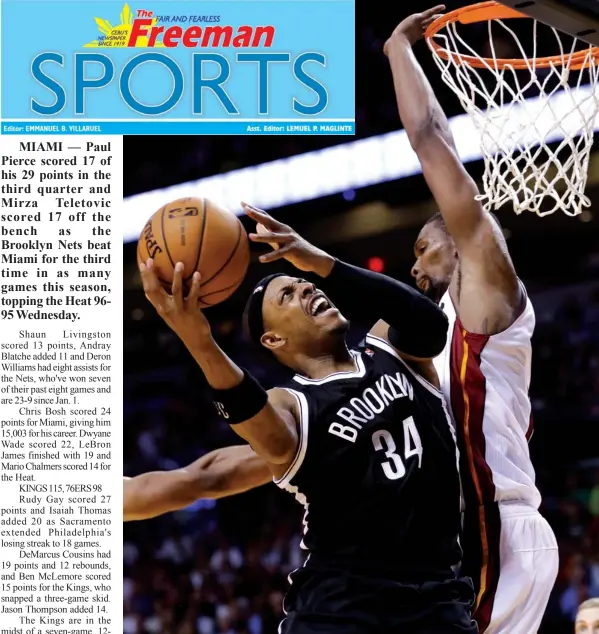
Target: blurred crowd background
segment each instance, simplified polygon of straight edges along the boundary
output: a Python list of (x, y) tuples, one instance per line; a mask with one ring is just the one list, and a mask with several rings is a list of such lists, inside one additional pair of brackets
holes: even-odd
[[(543, 511), (559, 538), (561, 562), (560, 571), (541, 634), (571, 634), (577, 605), (586, 598), (599, 595), (599, 449), (595, 438), (599, 413), (599, 215), (592, 210), (599, 205), (599, 162), (592, 156), (588, 192), (594, 205), (575, 219), (557, 215), (541, 219), (528, 213), (517, 217), (509, 208), (498, 212), (516, 267), (528, 289), (537, 313), (531, 393), (535, 423), (531, 449), (543, 498)], [(300, 508), (289, 495), (268, 484), (257, 490), (217, 502), (201, 501), (186, 510), (153, 520), (125, 525), (124, 570), (125, 634), (274, 634), (281, 619), (281, 600), (287, 585), (286, 575), (303, 562), (299, 548)], [(142, 295), (135, 264), (135, 244), (124, 245), (125, 315), (125, 475), (183, 466), (212, 449), (240, 442), (230, 429), (214, 420), (202, 375), (176, 337), (164, 325)], [(339, 258), (409, 281), (413, 242), (422, 223), (436, 210), (420, 175), (269, 211)], [(130, 137), (125, 139), (125, 191), (131, 195), (346, 142), (342, 137)], [(385, 39), (402, 16), (401, 6), (391, 7), (386, 3), (370, 3), (368, 16), (358, 21), (356, 118), (360, 138), (400, 129), (387, 63), (381, 51)], [(257, 358), (240, 334), (240, 313), (252, 285), (262, 276), (286, 266), (257, 264), (255, 251), (246, 281), (230, 301), (207, 312), (220, 345), (239, 363), (249, 369), (268, 388), (286, 379), (279, 367)], [(426, 49), (421, 45), (416, 51), (448, 115), (460, 113), (459, 103), (443, 84)], [(479, 51), (488, 46), (485, 29), (473, 29), (472, 36)], [(467, 167), (479, 179), (482, 165), (474, 163)], [(510, 41), (500, 43), (510, 57)], [(428, 6), (418, 0), (413, 10)]]

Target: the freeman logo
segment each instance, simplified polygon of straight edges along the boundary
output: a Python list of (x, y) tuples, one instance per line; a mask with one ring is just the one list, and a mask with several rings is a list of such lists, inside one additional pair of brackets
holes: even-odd
[(351, 442), (355, 442), (360, 430), (397, 399), (407, 398), (412, 401), (414, 396), (413, 387), (407, 377), (398, 371), (394, 376), (390, 375), (383, 375), (372, 386), (365, 389), (360, 398), (356, 397), (351, 399), (347, 405), (339, 409), (336, 416), (349, 424), (342, 424), (334, 421), (329, 427), (328, 432)]
[(151, 11), (146, 13), (151, 17), (135, 19), (131, 27), (126, 47), (140, 47), (139, 41), (144, 43), (147, 48), (159, 47), (173, 48), (177, 47), (192, 48), (267, 48), (272, 47), (276, 28), (272, 25), (259, 26), (243, 25), (236, 27), (228, 25), (220, 26), (192, 26), (184, 28), (178, 25), (168, 26), (157, 25)]
[(150, 10), (142, 9), (131, 10), (126, 3), (120, 14), (118, 22), (114, 25), (107, 19), (96, 17), (95, 21), (99, 34), (96, 39), (84, 46), (88, 48), (173, 48), (177, 47), (192, 48), (272, 48), (276, 29), (272, 24), (254, 26), (246, 24), (234, 27), (230, 25), (206, 25), (205, 23), (220, 22), (220, 16), (196, 15), (159, 15)]

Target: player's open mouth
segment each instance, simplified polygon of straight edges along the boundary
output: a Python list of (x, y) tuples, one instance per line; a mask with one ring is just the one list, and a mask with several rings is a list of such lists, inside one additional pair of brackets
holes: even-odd
[(316, 293), (309, 301), (307, 307), (307, 311), (310, 316), (315, 317), (320, 315), (329, 310), (332, 306), (326, 297), (321, 293)]

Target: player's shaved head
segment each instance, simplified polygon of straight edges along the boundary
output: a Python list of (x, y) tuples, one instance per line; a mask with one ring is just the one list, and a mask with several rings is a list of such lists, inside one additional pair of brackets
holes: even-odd
[(448, 233), (445, 222), (440, 212), (437, 212), (426, 221), (423, 228), (430, 225), (436, 227), (448, 235)]
[[(414, 245), (415, 263), (412, 269), (412, 275), (421, 291), (434, 301), (438, 302), (449, 287), (455, 268), (458, 263), (458, 256), (455, 244), (447, 229), (445, 222), (441, 213), (437, 212), (426, 221), (419, 234)], [(494, 214), (488, 213), (496, 224), (497, 230), (501, 231), (501, 225)]]
[[(441, 212), (437, 212), (427, 220), (423, 228), (428, 225), (432, 225), (437, 227), (447, 235), (449, 235), (444, 219)], [(496, 215), (490, 212), (487, 212), (488, 214), (494, 221), (499, 228), (501, 228), (501, 225)]]

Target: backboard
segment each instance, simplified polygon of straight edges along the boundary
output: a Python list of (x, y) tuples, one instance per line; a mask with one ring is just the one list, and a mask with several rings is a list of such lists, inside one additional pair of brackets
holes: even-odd
[(540, 22), (554, 27), (560, 31), (569, 34), (596, 46), (599, 46), (599, 0), (500, 0), (500, 2), (536, 19)]

